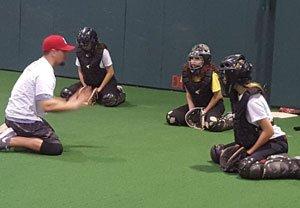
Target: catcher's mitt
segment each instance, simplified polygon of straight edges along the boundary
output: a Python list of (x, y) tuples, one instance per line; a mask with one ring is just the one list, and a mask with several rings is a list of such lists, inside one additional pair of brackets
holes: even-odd
[(85, 105), (90, 105), (95, 103), (97, 98), (97, 93), (95, 88), (94, 90), (89, 86), (84, 86), (86, 87), (82, 87), (69, 99), (78, 99), (82, 100)]
[(220, 161), (220, 165), (221, 169), (225, 172), (232, 172), (230, 173), (238, 172), (238, 166), (240, 161), (246, 157), (247, 157), (247, 153), (245, 148), (238, 145), (234, 145), (236, 146), (232, 146), (228, 147), (221, 152)]
[(90, 105), (94, 105), (96, 102), (98, 98), (98, 95), (97, 88), (93, 89), (93, 90), (90, 97), (89, 96), (88, 103)]
[(187, 124), (189, 127), (201, 130), (203, 130), (205, 126), (205, 114), (203, 112), (203, 108), (199, 107), (196, 107), (188, 111), (185, 115), (185, 120)]

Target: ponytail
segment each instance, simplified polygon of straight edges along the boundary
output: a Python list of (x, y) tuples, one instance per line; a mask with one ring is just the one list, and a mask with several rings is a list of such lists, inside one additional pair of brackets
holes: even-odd
[(260, 89), (264, 94), (264, 90), (260, 84), (256, 82), (250, 82), (246, 84), (244, 84), (244, 87), (249, 88), (257, 88)]

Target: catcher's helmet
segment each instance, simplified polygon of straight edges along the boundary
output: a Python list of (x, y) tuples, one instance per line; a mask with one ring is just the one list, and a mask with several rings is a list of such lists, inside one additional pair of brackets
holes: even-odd
[[(251, 74), (252, 70), (252, 64), (247, 61), (244, 55), (240, 54), (236, 54), (225, 57), (224, 59), (221, 63), (220, 65), (220, 69), (222, 80), (227, 90), (233, 87), (233, 85), (237, 83), (237, 84), (244, 85), (248, 83), (252, 80)], [(228, 93), (230, 92), (225, 92)]]
[(94, 48), (98, 41), (98, 37), (96, 31), (92, 28), (88, 27), (84, 27), (84, 28), (80, 30), (77, 36), (77, 42), (80, 48), (84, 49), (85, 50), (90, 50)]
[(204, 61), (205, 64), (209, 64), (211, 61), (211, 54), (210, 49), (206, 44), (200, 43), (201, 44), (197, 44), (193, 46), (191, 52), (195, 51), (199, 51), (200, 55), (203, 57)]

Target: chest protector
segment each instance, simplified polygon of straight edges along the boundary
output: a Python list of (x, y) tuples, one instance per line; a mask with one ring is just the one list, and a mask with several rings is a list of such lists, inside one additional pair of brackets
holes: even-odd
[(195, 83), (192, 79), (192, 75), (190, 71), (188, 70), (183, 70), (182, 73), (182, 80), (185, 87), (187, 91), (191, 94), (193, 103), (198, 107), (203, 107), (207, 106), (213, 96), (213, 93), (211, 89), (212, 76), (213, 70), (211, 69), (204, 72), (202, 73), (199, 81)]
[(88, 53), (85, 51), (79, 48), (77, 49), (76, 54), (80, 64), (83, 77), (85, 83), (90, 86), (95, 87), (99, 87), (103, 80), (107, 72), (105, 68), (100, 68), (100, 64), (102, 59), (104, 49), (100, 47), (97, 45), (91, 54), (89, 51)]
[(233, 112), (235, 116), (233, 125), (234, 131), (235, 142), (241, 145), (247, 149), (251, 148), (255, 143), (257, 140), (259, 136), (261, 131), (260, 127), (254, 125), (248, 122), (246, 118), (247, 106), (249, 99), (252, 95), (258, 94), (262, 94), (261, 90), (257, 88), (251, 88), (246, 91), (243, 95), (241, 100), (239, 102), (237, 92), (234, 90), (230, 97)]

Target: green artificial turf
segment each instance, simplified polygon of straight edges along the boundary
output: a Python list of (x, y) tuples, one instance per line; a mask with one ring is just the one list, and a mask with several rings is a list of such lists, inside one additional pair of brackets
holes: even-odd
[[(214, 144), (232, 142), (233, 132), (213, 133), (204, 131), (200, 131), (185, 127), (173, 127), (166, 124), (165, 119), (165, 114), (172, 109), (185, 103), (183, 92), (166, 91), (124, 86), (128, 100), (119, 107), (109, 108), (98, 105), (70, 112), (54, 113), (47, 114), (46, 119), (56, 131), (59, 136), (64, 147), (64, 153), (60, 156), (45, 156), (36, 154), (17, 152), (0, 152), (0, 191), (1, 197), (0, 206), (12, 208), (17, 207), (83, 207), (87, 208), (92, 207), (134, 208), (139, 207), (151, 208), (218, 207), (300, 207), (300, 202), (299, 192), (300, 184), (299, 180), (276, 180), (254, 181), (240, 179), (237, 175), (227, 174), (220, 171), (218, 166), (210, 162), (209, 149)], [(298, 117), (287, 119), (276, 119), (276, 123), (287, 133), (289, 139), (290, 155), (300, 155), (300, 132), (293, 131), (292, 126), (300, 126), (300, 119)], [(0, 117), (4, 119), (4, 112), (11, 89), (20, 74), (14, 72), (0, 71)], [(72, 79), (57, 78), (56, 96), (60, 89), (77, 81)]]

